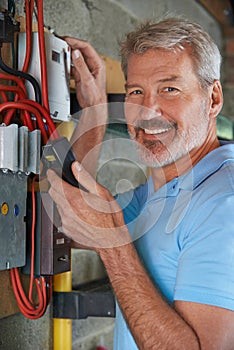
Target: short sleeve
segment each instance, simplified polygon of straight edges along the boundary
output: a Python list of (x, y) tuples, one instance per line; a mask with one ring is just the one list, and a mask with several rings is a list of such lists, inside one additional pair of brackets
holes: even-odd
[(187, 233), (182, 242), (180, 242), (181, 246), (181, 251), (178, 263), (178, 269), (174, 293), (174, 300), (180, 300), (196, 302), (212, 305), (234, 310), (234, 193), (225, 193), (211, 197), (210, 199), (208, 193), (205, 200), (200, 202), (199, 211), (198, 209), (195, 216), (186, 226)]

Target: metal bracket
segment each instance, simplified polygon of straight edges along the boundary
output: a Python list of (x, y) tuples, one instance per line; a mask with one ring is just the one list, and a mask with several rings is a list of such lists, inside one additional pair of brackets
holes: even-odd
[(23, 126), (18, 129), (18, 125), (14, 124), (7, 126), (4, 124), (0, 124), (0, 142), (1, 146), (0, 153), (0, 169), (7, 169), (13, 172), (21, 172), (28, 173), (32, 172), (36, 174), (40, 174), (40, 160), (41, 138), (41, 134), (40, 130), (29, 131), (27, 127)]
[(83, 287), (81, 287), (77, 290), (73, 290), (70, 292), (53, 292), (53, 318), (80, 319), (84, 319), (91, 316), (96, 317), (115, 317), (115, 298), (109, 284), (103, 281), (96, 282), (97, 286), (93, 288), (93, 283), (88, 284)]

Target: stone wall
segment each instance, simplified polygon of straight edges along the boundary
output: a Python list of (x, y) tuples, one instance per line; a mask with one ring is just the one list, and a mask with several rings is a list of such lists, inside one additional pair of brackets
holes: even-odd
[(223, 65), (223, 82), (224, 100), (224, 104), (223, 108), (222, 113), (233, 121), (234, 121), (234, 101), (233, 97), (234, 81), (234, 31), (233, 27), (231, 28), (227, 28), (224, 32)]

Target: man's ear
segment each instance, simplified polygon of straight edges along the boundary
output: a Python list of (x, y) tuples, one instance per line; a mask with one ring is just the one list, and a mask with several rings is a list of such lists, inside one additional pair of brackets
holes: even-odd
[(222, 88), (221, 84), (219, 80), (215, 80), (213, 84), (212, 83), (211, 97), (210, 114), (210, 118), (214, 118), (218, 115), (222, 108), (223, 104), (223, 95)]

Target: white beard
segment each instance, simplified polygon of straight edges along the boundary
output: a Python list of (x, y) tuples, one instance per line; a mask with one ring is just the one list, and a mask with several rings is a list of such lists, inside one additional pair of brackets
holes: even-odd
[[(175, 136), (172, 142), (167, 147), (158, 141), (155, 142), (155, 146), (151, 146), (152, 150), (146, 146), (141, 144), (137, 142), (139, 158), (141, 162), (150, 167), (155, 168), (163, 167), (170, 164), (174, 163), (178, 160), (188, 155), (193, 149), (202, 145), (207, 137), (209, 126), (209, 118), (207, 115), (207, 110), (205, 105), (205, 101), (203, 101), (203, 106), (201, 106), (201, 114), (199, 127), (198, 125), (193, 125), (190, 129), (179, 131), (181, 130), (175, 130)], [(130, 137), (137, 141), (137, 137), (130, 132)]]

